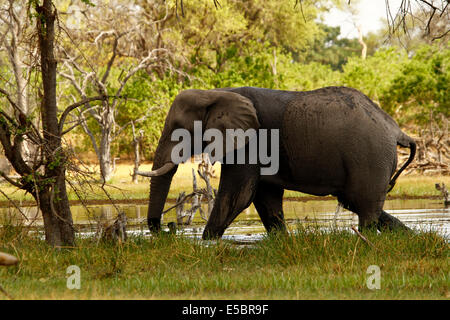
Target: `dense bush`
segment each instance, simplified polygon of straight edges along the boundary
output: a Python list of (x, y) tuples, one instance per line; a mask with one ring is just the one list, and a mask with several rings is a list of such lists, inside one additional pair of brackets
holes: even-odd
[(393, 113), (399, 121), (414, 121), (419, 124), (423, 124), (432, 117), (439, 121), (441, 117), (450, 118), (450, 48), (439, 48), (437, 44), (433, 46), (426, 45), (419, 48), (415, 54), (409, 59), (404, 60), (400, 67), (400, 71), (391, 81), (389, 88), (382, 97), (381, 102), (382, 106)]

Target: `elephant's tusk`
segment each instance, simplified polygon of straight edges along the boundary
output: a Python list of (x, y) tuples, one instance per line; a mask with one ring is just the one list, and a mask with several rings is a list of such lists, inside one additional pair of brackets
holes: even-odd
[(177, 165), (173, 164), (175, 163), (169, 162), (165, 164), (160, 168), (156, 170), (148, 172), (137, 171), (136, 169), (135, 174), (147, 177), (153, 177), (163, 175), (170, 171), (171, 170)]

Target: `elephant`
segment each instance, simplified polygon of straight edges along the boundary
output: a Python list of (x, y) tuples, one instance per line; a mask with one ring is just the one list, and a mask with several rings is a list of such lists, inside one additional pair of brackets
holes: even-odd
[[(172, 179), (178, 167), (170, 158), (177, 141), (172, 141), (171, 135), (175, 130), (181, 128), (193, 134), (195, 121), (200, 122), (206, 129), (214, 128), (222, 132), (228, 129), (257, 129), (278, 130), (279, 169), (275, 174), (261, 175), (261, 169), (268, 165), (261, 162), (228, 163), (221, 160), (221, 175), (215, 203), (202, 235), (203, 239), (221, 238), (226, 229), (240, 213), (253, 203), (267, 232), (278, 231), (286, 232), (282, 203), (285, 188), (317, 196), (334, 195), (343, 207), (357, 214), (360, 230), (408, 229), (401, 221), (385, 212), (383, 208), (387, 193), (392, 189), (400, 173), (413, 161), (416, 150), (416, 142), (401, 130), (396, 122), (376, 104), (361, 92), (353, 88), (332, 86), (310, 91), (287, 91), (253, 87), (226, 88), (207, 90), (191, 89), (180, 92), (175, 98), (167, 115), (164, 126), (155, 154), (152, 171), (147, 174), (151, 177), (148, 213), (148, 225), (151, 232), (158, 232), (161, 228), (161, 217)], [(410, 149), (410, 157), (397, 172), (397, 146)], [(246, 141), (245, 148), (250, 144)]]

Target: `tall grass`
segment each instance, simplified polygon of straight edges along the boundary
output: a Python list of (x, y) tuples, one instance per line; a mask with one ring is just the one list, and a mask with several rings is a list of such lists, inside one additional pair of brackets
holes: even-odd
[[(243, 299), (378, 298), (444, 299), (449, 297), (449, 244), (435, 233), (427, 232), (412, 234), (396, 232), (365, 234), (375, 248), (371, 247), (351, 232), (339, 230), (326, 231), (313, 227), (300, 226), (289, 235), (275, 234), (249, 246), (242, 246), (223, 240), (206, 242), (201, 240), (165, 234), (152, 238), (133, 237), (124, 244), (98, 243), (92, 239), (79, 239), (75, 248), (54, 249), (32, 235), (20, 233), (19, 237), (10, 232), (0, 231), (0, 250), (16, 255), (21, 261), (17, 267), (0, 269), (0, 283), (13, 297), (28, 299), (105, 298), (202, 299)], [(77, 264), (81, 270), (81, 290), (69, 290), (66, 286), (66, 267)], [(378, 265), (381, 269), (381, 289), (372, 291), (366, 287), (367, 271), (369, 265)]]

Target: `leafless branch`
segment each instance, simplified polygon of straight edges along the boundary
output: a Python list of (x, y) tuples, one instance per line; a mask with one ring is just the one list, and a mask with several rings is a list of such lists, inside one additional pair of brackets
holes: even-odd
[(359, 238), (360, 238), (366, 243), (372, 247), (372, 248), (377, 249), (373, 243), (371, 242), (358, 231), (355, 226), (352, 226), (351, 229), (356, 233)]
[[(424, 32), (423, 35), (432, 41), (445, 37), (449, 32), (450, 27), (448, 23), (449, 16), (448, 7), (449, 1), (445, 0), (438, 1), (416, 0), (402, 0), (396, 13), (393, 15), (390, 5), (391, 0), (385, 0), (386, 6), (386, 13), (389, 31), (391, 35), (395, 34), (401, 29), (404, 34), (409, 34), (408, 20), (413, 24), (416, 20), (421, 24)], [(441, 24), (439, 21), (442, 17), (444, 17)], [(420, 17), (415, 14), (418, 13)]]
[[(25, 214), (20, 207), (20, 206), (17, 205), (15, 201), (9, 198), (7, 194), (0, 189), (0, 193), (7, 199), (8, 199), (9, 202), (13, 204), (13, 205), (16, 209), (25, 219), (25, 220), (29, 221), (28, 217)], [(1, 171), (0, 174), (4, 177), (5, 177)], [(7, 180), (7, 181), (11, 183), (10, 180)], [(20, 186), (16, 186), (19, 188), (20, 188)]]
[[(24, 186), (23, 185), (13, 180), (7, 175), (2, 171), (0, 171), (0, 176), (2, 177), (9, 183), (20, 189)], [(3, 193), (4, 192), (0, 190), (0, 192), (1, 192)]]
[(59, 129), (60, 133), (61, 133), (67, 116), (70, 112), (79, 107), (93, 101), (103, 101), (109, 98), (110, 97), (104, 96), (94, 96), (96, 97), (92, 97), (84, 99), (67, 107), (64, 111), (60, 118), (59, 123)]

